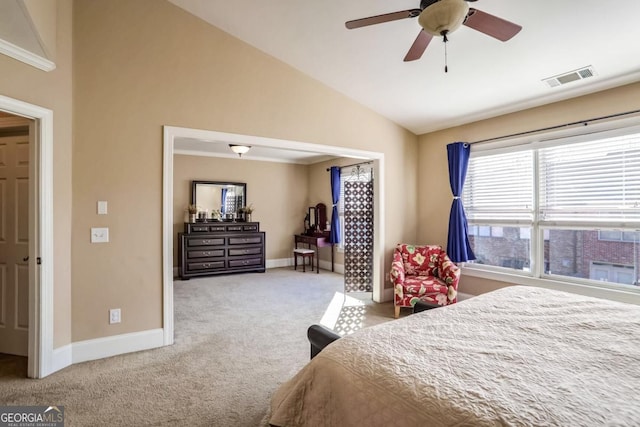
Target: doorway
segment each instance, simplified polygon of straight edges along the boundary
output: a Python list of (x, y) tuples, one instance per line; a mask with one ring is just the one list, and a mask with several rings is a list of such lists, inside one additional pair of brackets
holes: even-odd
[(374, 219), (373, 230), (374, 236), (373, 265), (373, 299), (377, 302), (384, 302), (384, 234), (383, 230), (384, 218), (384, 210), (380, 207), (384, 206), (384, 153), (374, 152), (342, 147), (321, 145), (302, 142), (220, 132), (169, 126), (164, 126), (163, 131), (163, 273), (163, 323), (164, 345), (173, 345), (173, 221), (173, 158), (176, 140), (183, 138), (206, 141), (222, 141), (226, 144), (233, 144), (268, 147), (288, 150), (314, 152), (337, 156), (371, 160), (376, 176), (374, 196)]
[[(67, 360), (54, 362), (53, 339), (54, 319), (53, 290), (53, 112), (48, 109), (8, 97), (0, 95), (0, 112), (28, 120), (29, 125), (28, 164), (29, 173), (28, 188), (28, 218), (27, 225), (28, 245), (27, 268), (28, 280), (27, 375), (31, 378), (41, 378), (68, 365)], [(24, 318), (17, 323), (24, 324)], [(24, 236), (24, 230), (18, 234)], [(24, 268), (21, 274), (25, 274)]]
[(28, 357), (29, 303), (29, 243), (30, 177), (30, 138), (29, 131), (33, 121), (7, 113), (0, 112), (0, 353)]

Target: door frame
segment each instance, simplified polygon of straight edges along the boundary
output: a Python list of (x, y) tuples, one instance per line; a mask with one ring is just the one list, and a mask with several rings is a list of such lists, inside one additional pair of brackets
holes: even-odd
[(28, 359), (27, 375), (31, 378), (43, 378), (54, 371), (53, 354), (54, 307), (53, 288), (54, 283), (53, 230), (53, 111), (36, 105), (0, 95), (0, 110), (18, 116), (34, 120), (34, 124), (30, 128), (30, 201), (29, 230), (30, 230), (29, 253), (29, 308)]
[(385, 302), (384, 276), (384, 254), (385, 242), (383, 225), (385, 221), (384, 212), (384, 153), (334, 146), (246, 135), (171, 126), (163, 126), (163, 222), (162, 229), (163, 251), (163, 327), (164, 345), (173, 345), (174, 337), (173, 282), (173, 161), (176, 138), (191, 138), (203, 140), (244, 145), (269, 147), (302, 151), (314, 152), (373, 161), (375, 178), (374, 183), (374, 258), (373, 277), (374, 283), (373, 300), (377, 302)]

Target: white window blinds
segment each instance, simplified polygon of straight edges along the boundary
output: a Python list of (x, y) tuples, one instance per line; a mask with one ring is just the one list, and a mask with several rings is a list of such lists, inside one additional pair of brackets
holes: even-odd
[(510, 220), (528, 222), (533, 220), (534, 199), (533, 194), (533, 154), (531, 150), (484, 156), (472, 157), (469, 162), (466, 182), (462, 196), (463, 202), (468, 219), (477, 221), (488, 220)]
[(540, 219), (545, 222), (562, 221), (610, 221), (635, 222), (640, 221), (640, 134), (562, 145), (539, 149)]

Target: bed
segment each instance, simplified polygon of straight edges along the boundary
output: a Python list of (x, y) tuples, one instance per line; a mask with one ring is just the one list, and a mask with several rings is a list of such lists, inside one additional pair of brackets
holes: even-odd
[(365, 329), (337, 340), (326, 347), (290, 380), (281, 386), (272, 397), (270, 424), (275, 426), (640, 426), (640, 306), (615, 302), (533, 287), (511, 286), (448, 306), (427, 311)]

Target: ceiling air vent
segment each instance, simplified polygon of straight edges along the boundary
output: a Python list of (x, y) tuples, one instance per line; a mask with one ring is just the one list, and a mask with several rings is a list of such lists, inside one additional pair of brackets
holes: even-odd
[(551, 77), (543, 80), (549, 87), (555, 87), (576, 81), (588, 78), (596, 75), (595, 71), (593, 66), (588, 66), (583, 68)]

